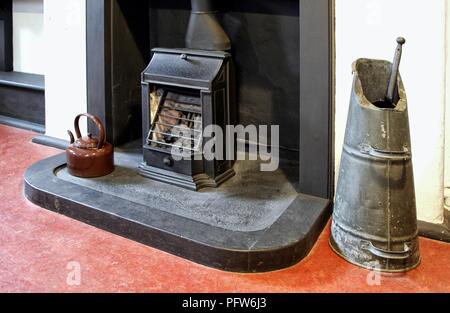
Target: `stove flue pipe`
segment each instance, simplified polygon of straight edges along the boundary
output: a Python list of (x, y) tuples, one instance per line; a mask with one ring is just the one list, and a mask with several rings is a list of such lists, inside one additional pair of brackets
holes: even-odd
[(214, 9), (212, 0), (191, 0), (191, 5), (192, 9), (188, 28), (186, 38), (186, 47), (192, 49), (216, 51), (226, 51), (231, 49), (231, 43), (228, 36), (219, 23), (216, 16), (216, 12)]

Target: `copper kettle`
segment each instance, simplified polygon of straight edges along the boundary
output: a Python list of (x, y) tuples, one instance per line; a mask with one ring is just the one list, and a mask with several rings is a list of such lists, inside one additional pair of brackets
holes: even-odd
[[(110, 174), (114, 169), (114, 149), (112, 145), (106, 142), (106, 138), (104, 125), (98, 117), (87, 113), (76, 116), (74, 123), (76, 136), (76, 140), (73, 134), (69, 129), (68, 133), (70, 137), (70, 146), (66, 149), (67, 165), (69, 173), (74, 176), (88, 178), (104, 176)], [(82, 137), (79, 127), (79, 120), (83, 115), (93, 121), (99, 131), (99, 136), (95, 137), (90, 134), (86, 136)]]

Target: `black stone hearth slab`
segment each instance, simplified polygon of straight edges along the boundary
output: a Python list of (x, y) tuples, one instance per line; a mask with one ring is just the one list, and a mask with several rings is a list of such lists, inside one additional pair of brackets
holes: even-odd
[(331, 213), (331, 201), (296, 193), (291, 170), (296, 164), (282, 164), (281, 169), (273, 173), (265, 173), (257, 171), (258, 162), (242, 161), (236, 164), (237, 175), (217, 189), (207, 189), (196, 192), (149, 180), (139, 176), (137, 166), (142, 158), (139, 154), (118, 152), (115, 156), (116, 171), (106, 177), (94, 179), (81, 179), (70, 176), (66, 171), (64, 153), (33, 164), (25, 174), (25, 195), (32, 202), (40, 206), (100, 228), (207, 266), (229, 271), (244, 272), (261, 272), (280, 269), (294, 265), (307, 255), (319, 236)]

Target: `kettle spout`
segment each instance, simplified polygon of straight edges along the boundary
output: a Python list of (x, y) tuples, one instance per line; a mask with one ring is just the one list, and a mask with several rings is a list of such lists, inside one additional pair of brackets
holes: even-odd
[(73, 133), (69, 130), (67, 131), (70, 138), (70, 144), (72, 144), (76, 141), (75, 140)]

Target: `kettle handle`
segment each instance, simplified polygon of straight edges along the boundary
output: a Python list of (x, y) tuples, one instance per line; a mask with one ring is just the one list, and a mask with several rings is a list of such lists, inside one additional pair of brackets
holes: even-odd
[(94, 122), (99, 131), (99, 144), (98, 142), (97, 148), (99, 149), (103, 148), (106, 139), (105, 130), (104, 126), (100, 119), (96, 116), (92, 115), (88, 113), (82, 113), (84, 114), (79, 114), (75, 119), (74, 124), (75, 132), (78, 140), (82, 137), (81, 134), (79, 126), (79, 121), (82, 116), (84, 116)]

